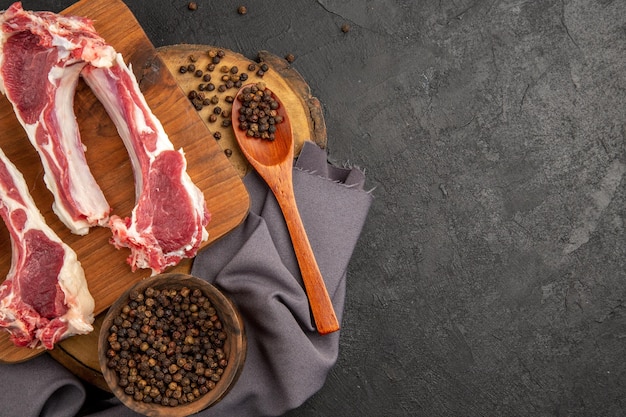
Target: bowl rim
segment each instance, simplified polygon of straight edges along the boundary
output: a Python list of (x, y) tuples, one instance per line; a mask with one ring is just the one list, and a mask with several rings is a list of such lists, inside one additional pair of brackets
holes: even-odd
[[(179, 416), (194, 414), (207, 408), (219, 402), (232, 388), (240, 376), (247, 353), (247, 342), (243, 320), (239, 311), (233, 302), (218, 288), (207, 281), (189, 274), (172, 272), (154, 275), (138, 282), (129, 287), (109, 308), (103, 320), (98, 339), (98, 358), (102, 374), (107, 384), (115, 396), (129, 408), (147, 416)], [(130, 293), (134, 290), (138, 289), (142, 291), (151, 286), (160, 289), (169, 287), (173, 282), (176, 287), (200, 288), (217, 310), (221, 321), (228, 326), (229, 330), (226, 345), (228, 349), (228, 364), (224, 373), (214, 389), (190, 403), (174, 406), (165, 406), (160, 404), (139, 402), (125, 392), (118, 384), (118, 374), (113, 370), (108, 368), (106, 354), (108, 343), (107, 338), (114, 318), (129, 298)]]

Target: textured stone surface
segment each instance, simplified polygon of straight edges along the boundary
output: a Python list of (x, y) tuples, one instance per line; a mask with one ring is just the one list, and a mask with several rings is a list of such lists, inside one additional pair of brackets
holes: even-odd
[[(302, 74), (324, 106), (331, 160), (363, 166), (377, 198), (350, 266), (340, 359), (322, 390), (288, 417), (368, 416), (620, 416), (626, 414), (626, 289), (624, 229), (626, 153), (624, 148), (626, 88), (626, 2), (615, 0), (486, 1), (330, 0), (307, 1), (223, 2), (198, 1), (198, 10), (189, 12), (186, 1), (127, 1), (156, 47), (184, 42), (220, 45), (253, 58), (261, 48), (280, 56), (291, 53), (297, 58), (292, 65)], [(25, 8), (64, 8), (70, 1), (24, 1)], [(240, 3), (249, 7), (246, 16), (236, 14)], [(339, 28), (346, 22), (352, 27), (346, 34)]]

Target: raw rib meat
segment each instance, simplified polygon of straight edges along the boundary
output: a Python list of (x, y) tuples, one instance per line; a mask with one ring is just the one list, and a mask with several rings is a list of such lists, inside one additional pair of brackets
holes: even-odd
[(193, 183), (186, 171), (186, 161), (182, 150), (175, 150), (160, 122), (149, 108), (132, 71), (124, 62), (122, 56), (118, 53), (115, 65), (109, 68), (98, 68), (88, 65), (82, 71), (83, 78), (103, 105), (115, 124), (131, 158), (135, 179), (136, 204), (130, 217), (123, 219), (115, 215), (111, 216), (109, 225), (113, 234), (111, 241), (117, 248), (128, 247), (131, 251), (128, 261), (134, 271), (138, 268), (151, 268), (154, 274), (162, 272), (166, 267), (177, 264), (181, 259), (195, 256), (201, 243), (209, 237), (206, 228), (210, 218), (202, 191)]
[(12, 248), (12, 261), (10, 270), (5, 280), (0, 287), (0, 327), (11, 332), (11, 340), (18, 346), (53, 348), (55, 343), (71, 335), (92, 332), (94, 301), (89, 292), (82, 267), (73, 250), (63, 242), (47, 224), (35, 204), (29, 192), (23, 176), (0, 149), (0, 213), (9, 231)]
[(91, 226), (107, 224), (110, 208), (103, 194), (91, 173), (87, 164), (73, 108), (74, 95), (81, 69), (88, 63), (94, 66), (111, 65), (116, 53), (96, 32), (89, 20), (79, 17), (65, 17), (49, 12), (25, 12), (18, 1), (5, 11), (0, 18), (0, 89), (12, 104), (18, 119), (25, 129), (32, 144), (38, 152), (44, 167), (44, 181), (54, 197), (53, 210), (62, 222), (74, 233), (80, 235), (86, 234)]

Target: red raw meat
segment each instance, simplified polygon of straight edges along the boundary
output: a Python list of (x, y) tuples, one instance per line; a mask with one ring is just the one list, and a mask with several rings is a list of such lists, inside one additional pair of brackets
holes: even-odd
[(71, 335), (88, 333), (92, 331), (94, 300), (89, 292), (83, 269), (74, 251), (61, 240), (47, 224), (32, 199), (22, 175), (0, 149), (0, 214), (9, 230), (12, 247), (12, 261), (10, 270), (5, 280), (0, 287), (0, 327), (10, 331), (13, 344), (35, 348), (41, 347), (52, 349), (55, 343)]
[(74, 95), (81, 69), (88, 63), (93, 66), (111, 65), (116, 53), (96, 32), (89, 20), (81, 17), (65, 17), (49, 12), (27, 12), (22, 9), (21, 3), (16, 2), (0, 16), (0, 89), (12, 104), (18, 119), (23, 126), (32, 144), (38, 152), (44, 168), (44, 181), (54, 197), (53, 210), (64, 224), (75, 234), (85, 235), (92, 226), (107, 224), (110, 208), (87, 164), (73, 108)]
[(115, 65), (108, 68), (98, 68), (88, 65), (83, 69), (81, 75), (103, 105), (113, 121), (128, 151), (132, 163), (135, 179), (136, 204), (130, 217), (123, 219), (116, 215), (111, 216), (109, 225), (113, 233), (112, 242), (117, 248), (128, 247), (131, 251), (128, 261), (132, 268), (151, 268), (154, 274), (162, 272), (166, 267), (177, 264), (181, 259), (195, 256), (202, 242), (208, 238), (206, 227), (210, 218), (203, 193), (192, 181), (186, 171), (186, 160), (182, 150), (175, 150), (160, 122), (149, 108), (132, 71), (124, 62), (122, 56), (118, 53)]

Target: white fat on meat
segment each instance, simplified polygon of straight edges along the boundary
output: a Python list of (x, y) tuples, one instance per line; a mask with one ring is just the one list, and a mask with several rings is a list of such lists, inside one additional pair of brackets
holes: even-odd
[(125, 63), (122, 56), (118, 54), (114, 65), (107, 68), (98, 68), (88, 65), (82, 70), (82, 77), (103, 105), (117, 128), (131, 159), (135, 181), (136, 203), (130, 217), (111, 216), (109, 224), (113, 234), (112, 243), (119, 248), (127, 247), (132, 251), (127, 260), (134, 271), (139, 268), (151, 268), (153, 274), (159, 273), (169, 266), (176, 265), (181, 259), (195, 256), (202, 242), (208, 239), (207, 225), (210, 219), (203, 192), (193, 183), (186, 170), (187, 163), (182, 149), (176, 151), (161, 123), (149, 108), (132, 71)]
[(0, 285), (0, 327), (8, 331), (11, 339), (15, 345), (36, 348), (52, 349), (56, 343), (72, 335), (90, 333), (93, 329), (94, 300), (89, 291), (84, 271), (74, 251), (58, 237), (48, 225), (33, 201), (23, 176), (0, 148), (0, 214), (10, 234), (12, 251), (11, 266), (5, 281)]
[(18, 1), (0, 15), (0, 89), (10, 101), (17, 117), (24, 128), (31, 143), (38, 153), (44, 168), (44, 181), (54, 197), (53, 210), (60, 220), (75, 234), (84, 235), (94, 226), (106, 226), (111, 209), (88, 166), (73, 107), (75, 92), (82, 68), (86, 65), (95, 66), (110, 66), (115, 60), (115, 51), (96, 32), (89, 20), (81, 17), (67, 17), (49, 12), (25, 12)]

